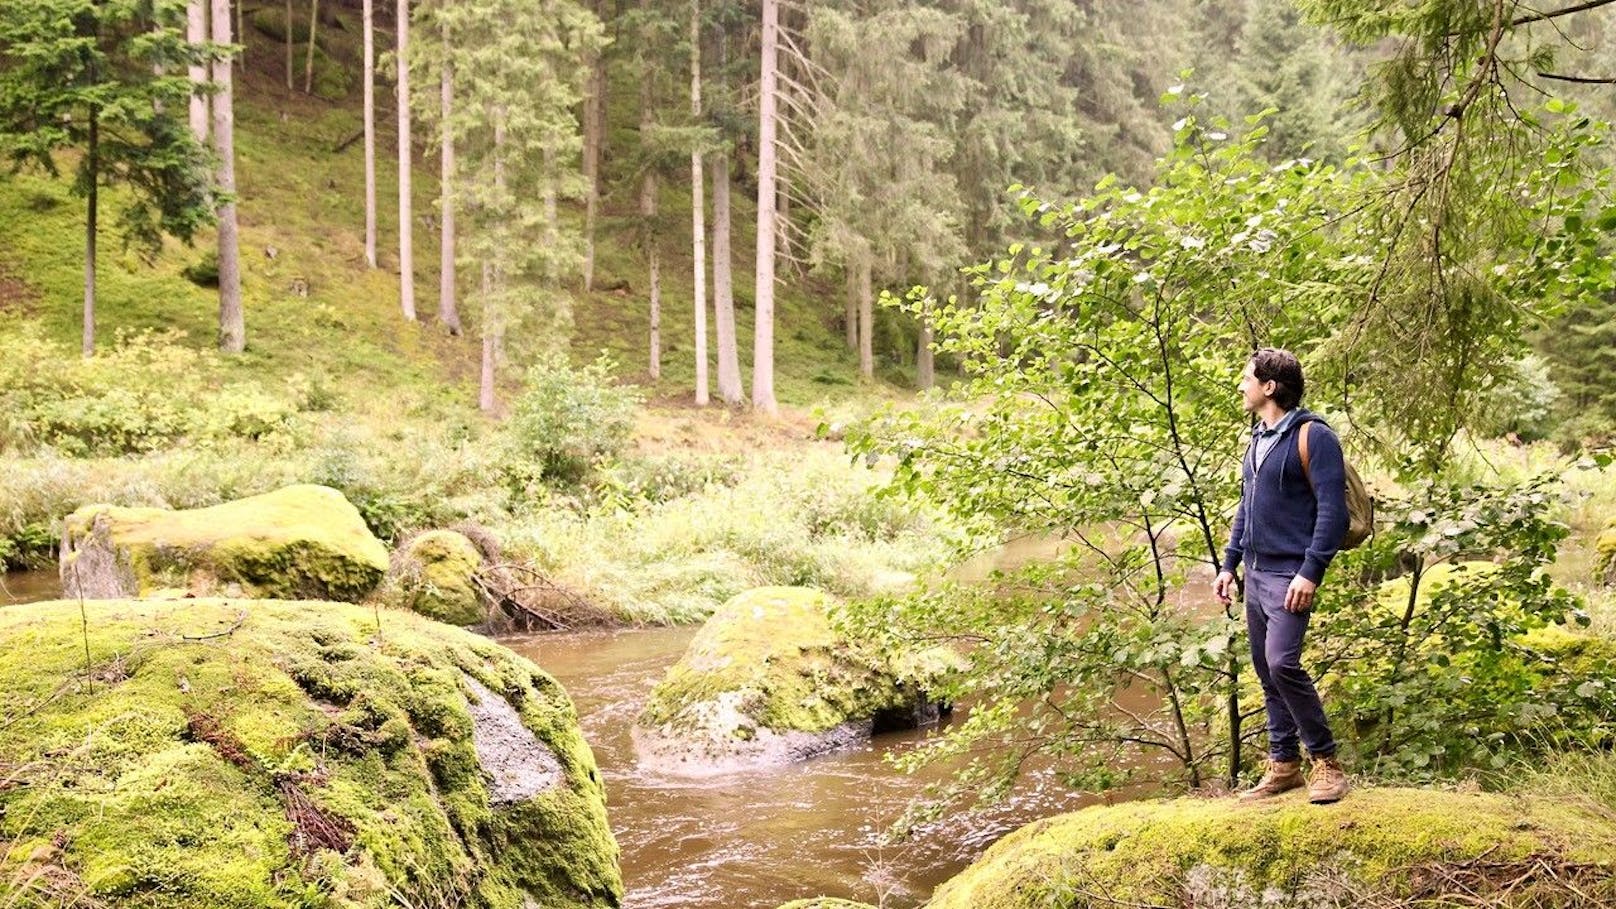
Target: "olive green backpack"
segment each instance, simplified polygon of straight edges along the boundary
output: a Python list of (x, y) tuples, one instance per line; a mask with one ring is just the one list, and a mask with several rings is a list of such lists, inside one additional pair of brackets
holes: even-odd
[[(1340, 546), (1340, 550), (1349, 550), (1357, 547), (1372, 535), (1374, 527), (1374, 501), (1356, 469), (1343, 457), (1346, 481), (1346, 501), (1349, 519), (1348, 526)], [(1305, 474), (1311, 484), (1310, 464), (1308, 442), (1309, 430), (1312, 420), (1300, 426), (1298, 442), (1299, 452)]]

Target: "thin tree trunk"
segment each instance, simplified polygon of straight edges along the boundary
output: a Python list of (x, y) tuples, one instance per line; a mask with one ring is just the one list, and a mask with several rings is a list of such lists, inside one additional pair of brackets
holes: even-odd
[[(207, 142), (209, 131), (209, 99), (204, 90), (208, 81), (208, 70), (205, 64), (197, 63), (189, 65), (188, 74), (193, 88), (189, 105), (189, 125), (199, 142)], [(207, 0), (187, 0), (187, 41), (194, 49), (208, 43)]]
[(777, 240), (780, 255), (788, 260), (788, 273), (790, 270), (790, 258), (792, 254), (791, 239), (789, 231), (791, 215), (791, 199), (786, 187), (786, 178), (777, 175), (778, 186), (777, 193), (777, 216), (776, 220)]
[(482, 294), (483, 302), (481, 368), (480, 376), (479, 407), (483, 413), (492, 413), (495, 407), (495, 350), (491, 293), (492, 293), (491, 264), (485, 261), (482, 266)]
[(873, 379), (873, 311), (872, 266), (869, 253), (861, 255), (858, 270), (859, 313), (859, 369), (861, 376), (867, 379)]
[[(484, 413), (492, 413), (495, 407), (495, 370), (503, 313), (499, 312), (493, 296), (502, 287), (503, 275), (497, 263), (484, 260), (482, 271), (483, 297), (483, 311), (482, 328), (483, 334), (482, 371), (479, 404)], [(494, 151), (493, 166), (496, 197), (503, 201), (505, 185), (503, 154), (505, 138), (505, 118), (503, 109), (494, 109)], [(504, 249), (494, 251), (495, 259), (506, 254)]]
[(774, 392), (773, 336), (777, 174), (777, 72), (779, 0), (762, 0), (762, 15), (758, 185), (755, 287), (756, 313), (755, 318), (752, 405), (770, 416), (779, 412)]
[[(702, 154), (699, 146), (693, 148), (691, 154), (692, 195), (693, 293), (696, 376), (695, 402), (698, 407), (709, 404), (709, 379), (708, 375), (705, 236), (706, 230), (704, 205), (705, 193)], [(701, 95), (700, 0), (691, 0), (690, 23), (691, 110), (693, 123), (700, 123), (702, 112)]]
[(313, 72), (318, 20), (319, 0), (311, 0), (311, 10), (309, 24), (309, 32), (305, 63), (305, 94), (312, 94)]
[(289, 92), (295, 89), (294, 79), (295, 62), (293, 35), (293, 0), (285, 0), (285, 50), (286, 64), (285, 68), (286, 86)]
[[(440, 159), (440, 284), (439, 319), (452, 336), (461, 335), (462, 327), (457, 306), (456, 233), (454, 190), (456, 175), (455, 145), (451, 127), (453, 90), (453, 66), (446, 60), (442, 71), (440, 91), (441, 150)], [(448, 48), (448, 34), (445, 26), (444, 47)]]
[(729, 160), (727, 152), (721, 152), (714, 158), (713, 189), (713, 232), (712, 251), (713, 289), (718, 367), (718, 393), (727, 404), (737, 404), (742, 400), (743, 394), (738, 356), (734, 306), (731, 252), (731, 218)]
[(236, 23), (235, 36), (240, 50), (236, 61), (240, 66), (244, 80), (246, 75), (247, 54), (247, 36), (244, 23), (244, 0), (235, 0), (235, 19)]
[(653, 244), (651, 249), (649, 265), (650, 297), (650, 315), (649, 338), (650, 351), (649, 364), (649, 377), (654, 380), (661, 379), (661, 294), (659, 257)]
[(935, 365), (933, 347), (934, 333), (930, 319), (930, 302), (923, 303), (919, 321), (920, 331), (916, 354), (917, 374), (917, 387), (923, 390), (932, 389), (935, 384)]
[(413, 229), (411, 161), (412, 148), (408, 54), (409, 0), (398, 0), (396, 33), (399, 201), (399, 230), (401, 307), (406, 321), (416, 322), (413, 250)]
[(850, 263), (845, 267), (844, 282), (844, 303), (845, 341), (848, 351), (858, 351), (858, 330), (859, 318), (857, 281), (858, 277), (857, 267)]
[(95, 342), (95, 306), (99, 168), (99, 108), (91, 103), (88, 113), (88, 141), (85, 164), (87, 176), (87, 208), (85, 246), (84, 288), (82, 322), (82, 355), (86, 358), (93, 357)]
[(374, 24), (374, 0), (363, 0), (362, 8), (363, 54), (363, 105), (365, 172), (365, 255), (368, 267), (377, 268), (378, 227), (376, 157), (375, 105), (374, 92), (375, 75)]
[[(213, 63), (213, 79), (218, 88), (212, 100), (214, 146), (218, 164), (216, 183), (219, 190), (228, 199), (218, 209), (218, 270), (220, 298), (218, 343), (221, 350), (230, 353), (241, 353), (245, 347), (245, 329), (241, 295), (241, 286), (235, 182), (233, 136), (233, 107), (232, 62), (227, 58)], [(211, 30), (214, 44), (231, 45), (230, 0), (212, 0)]]
[[(595, 240), (600, 194), (600, 164), (605, 130), (604, 125), (606, 106), (606, 77), (604, 52), (596, 49), (591, 61), (583, 112), (584, 145), (582, 166), (586, 184), (582, 277), (585, 293), (593, 290), (595, 258)], [(597, 0), (593, 5), (596, 16), (605, 20), (604, 0)]]
[[(648, 373), (652, 380), (660, 379), (661, 371), (661, 294), (659, 258), (654, 224), (657, 213), (657, 180), (654, 168), (648, 166), (643, 175), (639, 202), (643, 243), (648, 261), (650, 300)], [(642, 53), (640, 128), (643, 143), (654, 125), (652, 81), (649, 72), (649, 62)], [(647, 0), (640, 0), (641, 11), (647, 10)]]

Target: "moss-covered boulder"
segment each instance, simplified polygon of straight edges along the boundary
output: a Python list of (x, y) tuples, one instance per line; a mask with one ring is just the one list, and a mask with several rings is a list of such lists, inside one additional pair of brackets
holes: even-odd
[(1616, 585), (1616, 522), (1612, 522), (1600, 533), (1595, 542), (1595, 579), (1597, 583), (1605, 585)]
[[(1565, 902), (1522, 902), (1517, 905), (1608, 905), (1616, 896), (1616, 823), (1586, 807), (1490, 794), (1401, 789), (1363, 789), (1334, 806), (1312, 806), (1299, 794), (1255, 806), (1229, 800), (1184, 799), (1097, 807), (1036, 822), (1005, 837), (974, 864), (938, 889), (927, 909), (1084, 909), (1125, 905), (1185, 905), (1203, 907), (1286, 909), (1381, 904), (1386, 896), (1440, 897), (1464, 886), (1481, 891), (1519, 877), (1538, 865), (1563, 876), (1564, 883), (1604, 898), (1580, 903), (1569, 889), (1558, 894)], [(1540, 887), (1561, 886), (1548, 875), (1538, 876)]]
[(616, 847), (606, 821), (602, 781), (566, 693), (538, 667), (485, 638), (403, 612), (376, 611), (343, 603), (219, 600), (89, 602), (82, 627), (78, 601), (0, 610), (0, 798), (0, 880), (36, 888), (20, 905), (169, 909), (438, 906), (510, 909), (617, 906), (622, 898)]
[(483, 561), (481, 553), (468, 537), (453, 530), (431, 530), (411, 538), (394, 557), (393, 571), (387, 585), (387, 601), (446, 623), (465, 626), (484, 622), (487, 616), (474, 578)]
[[(725, 603), (700, 630), (684, 654), (652, 692), (639, 718), (634, 737), (642, 761), (681, 773), (718, 773), (742, 767), (788, 763), (864, 740), (878, 728), (900, 728), (936, 719), (937, 709), (926, 700), (922, 681), (898, 667), (900, 661), (857, 645), (837, 633), (830, 622), (831, 599), (809, 588), (771, 587), (746, 592)], [(920, 666), (923, 661), (903, 660), (902, 667)]]
[(876, 909), (866, 904), (835, 898), (820, 897), (818, 898), (796, 900), (778, 907), (778, 909)]
[(358, 601), (377, 587), (388, 567), (387, 549), (371, 534), (356, 509), (338, 490), (316, 485), (300, 485), (207, 508), (178, 510), (91, 505), (77, 510), (64, 521), (60, 569), (66, 595), (115, 599), (170, 591), (194, 596), (223, 595), (285, 599), (322, 599)]

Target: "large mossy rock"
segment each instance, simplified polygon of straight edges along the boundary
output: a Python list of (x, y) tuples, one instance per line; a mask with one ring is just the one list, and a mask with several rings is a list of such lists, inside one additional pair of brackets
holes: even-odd
[(565, 691), (532, 663), (479, 636), (402, 612), (373, 609), (329, 602), (140, 600), (86, 603), (56, 602), (0, 611), (0, 765), (0, 880), (36, 887), (38, 897), (7, 905), (174, 909), (435, 906), (505, 909), (618, 906), (622, 889), (601, 779)]
[[(1036, 822), (1005, 837), (974, 864), (938, 889), (927, 909), (1067, 909), (1143, 905), (1195, 906), (1201, 909), (1304, 909), (1384, 904), (1383, 897), (1419, 895), (1432, 898), (1454, 893), (1448, 887), (1470, 886), (1482, 890), (1522, 875), (1539, 862), (1593, 895), (1594, 902), (1581, 902), (1571, 890), (1543, 892), (1566, 900), (1519, 905), (1615, 905), (1616, 895), (1616, 823), (1586, 808), (1549, 801), (1529, 802), (1503, 795), (1404, 789), (1365, 789), (1332, 806), (1311, 806), (1300, 793), (1260, 805), (1241, 805), (1232, 800), (1184, 799), (1097, 807)], [(1544, 887), (1559, 886), (1540, 875)]]
[(159, 591), (179, 591), (193, 595), (236, 595), (258, 598), (359, 601), (376, 587), (389, 567), (386, 547), (370, 533), (356, 508), (335, 489), (313, 485), (299, 485), (207, 508), (180, 510), (92, 505), (79, 509), (65, 520), (60, 568), (65, 595), (92, 598), (121, 598), (150, 595)]
[(483, 561), (482, 554), (468, 537), (453, 530), (432, 530), (420, 534), (407, 541), (396, 556), (385, 599), (394, 604), (449, 624), (466, 626), (484, 622), (488, 618), (474, 578)]
[(1595, 543), (1595, 582), (1605, 585), (1616, 585), (1616, 521), (1612, 521), (1598, 536)]
[(791, 762), (864, 740), (878, 727), (897, 728), (935, 719), (937, 709), (928, 703), (915, 672), (895, 668), (893, 659), (848, 641), (833, 629), (829, 616), (832, 600), (821, 592), (807, 588), (771, 587), (744, 592), (720, 607), (651, 694), (637, 721), (635, 739), (642, 761), (672, 771), (701, 774)]

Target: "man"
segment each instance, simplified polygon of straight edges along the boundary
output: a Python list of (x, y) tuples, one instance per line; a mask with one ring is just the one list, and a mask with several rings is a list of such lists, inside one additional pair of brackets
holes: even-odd
[[(1336, 758), (1336, 745), (1319, 695), (1300, 658), (1316, 590), (1348, 527), (1345, 465), (1338, 437), (1321, 419), (1299, 406), (1305, 388), (1298, 358), (1284, 350), (1264, 347), (1250, 358), (1239, 385), (1245, 411), (1259, 419), (1242, 466), (1242, 494), (1222, 568), (1213, 589), (1223, 603), (1230, 603), (1237, 567), (1244, 565), (1246, 614), (1253, 664), (1263, 687), (1270, 749), (1267, 771), (1257, 785), (1239, 794), (1242, 800), (1266, 798), (1307, 785), (1311, 802), (1321, 805), (1338, 801), (1349, 791), (1347, 776)], [(1309, 782), (1302, 777), (1300, 746), (1306, 746), (1314, 772)], [(1301, 427), (1308, 424), (1308, 462), (1304, 466), (1299, 443)]]

